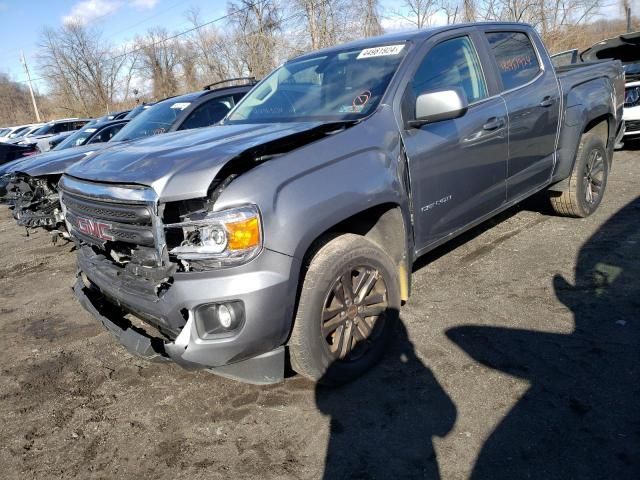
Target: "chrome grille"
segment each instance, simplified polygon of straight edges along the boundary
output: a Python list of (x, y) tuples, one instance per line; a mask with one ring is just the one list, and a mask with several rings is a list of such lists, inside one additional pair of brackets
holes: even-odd
[[(101, 186), (97, 184), (87, 184), (87, 193), (82, 189), (84, 182), (64, 179), (60, 184), (60, 195), (70, 233), (77, 238), (87, 243), (103, 247), (108, 241), (151, 247), (155, 246), (152, 203), (140, 200), (141, 192), (139, 188), (132, 189), (132, 195), (133, 199), (128, 201), (122, 198), (122, 193), (127, 191), (125, 187)], [(99, 198), (91, 195), (102, 188), (107, 191), (117, 191), (120, 198), (109, 198), (102, 194)]]
[(107, 204), (103, 201), (98, 201), (83, 199), (65, 193), (65, 206), (74, 212), (96, 218), (112, 221), (142, 225), (151, 225), (151, 214), (147, 208), (143, 206), (124, 206), (121, 204)]

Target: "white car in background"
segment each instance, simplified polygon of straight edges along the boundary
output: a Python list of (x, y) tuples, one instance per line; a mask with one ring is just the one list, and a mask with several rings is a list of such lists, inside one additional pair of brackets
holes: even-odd
[(6, 143), (21, 135), (25, 133), (33, 127), (38, 127), (44, 124), (26, 124), (22, 125), (10, 127), (6, 127), (3, 131), (0, 137), (0, 142)]

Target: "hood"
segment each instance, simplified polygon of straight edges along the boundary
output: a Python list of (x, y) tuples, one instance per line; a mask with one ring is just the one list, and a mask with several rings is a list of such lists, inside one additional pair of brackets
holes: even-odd
[(206, 196), (211, 183), (221, 168), (230, 160), (251, 149), (312, 130), (324, 124), (316, 122), (302, 122), (300, 123), (223, 125), (160, 135), (117, 146), (87, 158), (68, 169), (66, 173), (77, 178), (100, 182), (143, 185), (151, 187), (163, 201), (172, 201)]
[(12, 171), (24, 173), (31, 176), (60, 175), (70, 166), (76, 162), (97, 151), (104, 150), (110, 144), (106, 143), (96, 143), (57, 151), (53, 150), (32, 157), (25, 161), (21, 162), (13, 167)]
[(21, 163), (29, 160), (31, 158), (29, 157), (25, 157), (23, 158), (19, 158), (0, 165), (0, 177), (11, 172)]
[(623, 63), (631, 63), (640, 62), (640, 32), (633, 32), (620, 35), (597, 43), (580, 54), (583, 61), (593, 61), (605, 59), (610, 59), (619, 60)]

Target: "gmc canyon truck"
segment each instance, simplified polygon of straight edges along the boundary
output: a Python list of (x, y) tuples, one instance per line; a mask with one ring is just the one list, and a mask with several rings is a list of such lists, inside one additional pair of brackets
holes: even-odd
[(71, 166), (60, 181), (61, 199), (68, 228), (78, 244), (78, 278), (73, 290), (78, 299), (130, 352), (148, 359), (173, 361), (186, 368), (205, 368), (224, 376), (260, 384), (282, 381), (287, 360), (295, 371), (315, 381), (336, 385), (358, 377), (381, 357), (402, 303), (410, 297), (412, 262), (430, 250), (539, 191), (562, 216), (585, 217), (594, 212), (603, 198), (623, 106), (623, 72), (619, 62), (608, 61), (571, 67), (555, 72), (543, 43), (530, 26), (509, 22), (449, 26), (372, 38), (302, 55), (283, 64), (262, 81), (230, 112), (219, 127), (165, 135), (110, 149)]

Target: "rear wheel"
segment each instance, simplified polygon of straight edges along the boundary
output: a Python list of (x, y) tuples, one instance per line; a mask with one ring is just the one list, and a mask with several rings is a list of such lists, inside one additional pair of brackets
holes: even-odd
[(552, 207), (557, 214), (564, 216), (583, 218), (588, 216), (596, 210), (601, 202), (604, 194), (608, 178), (609, 166), (606, 149), (602, 139), (597, 135), (590, 133), (585, 133), (582, 138), (579, 146), (573, 171), (569, 180), (569, 187), (566, 191), (559, 194), (553, 194), (550, 198)]
[(317, 250), (311, 259), (304, 279), (297, 313), (289, 345), (290, 356), (293, 369), (304, 376), (324, 384), (335, 385), (348, 382), (365, 372), (382, 357), (389, 339), (393, 321), (397, 318), (400, 306), (400, 295), (394, 264), (385, 252), (361, 236), (346, 234), (333, 239)]

